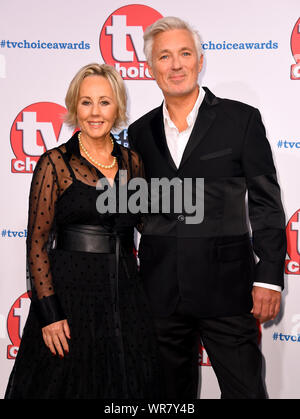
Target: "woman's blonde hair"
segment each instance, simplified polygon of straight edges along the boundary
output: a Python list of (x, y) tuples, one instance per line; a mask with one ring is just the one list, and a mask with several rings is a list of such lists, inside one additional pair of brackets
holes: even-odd
[(94, 75), (101, 76), (108, 80), (111, 86), (115, 96), (118, 108), (116, 121), (115, 122), (113, 128), (119, 128), (127, 123), (127, 117), (126, 113), (127, 107), (127, 96), (124, 82), (120, 74), (110, 65), (104, 64), (91, 63), (81, 68), (74, 77), (69, 86), (65, 99), (65, 103), (68, 111), (65, 118), (65, 122), (72, 127), (76, 127), (78, 123), (77, 118), (77, 108), (81, 83), (86, 77)]

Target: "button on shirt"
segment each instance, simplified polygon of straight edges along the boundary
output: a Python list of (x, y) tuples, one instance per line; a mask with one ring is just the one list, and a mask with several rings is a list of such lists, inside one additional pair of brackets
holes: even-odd
[[(205, 96), (205, 92), (203, 88), (199, 86), (199, 92), (198, 97), (192, 110), (187, 117), (186, 120), (188, 126), (186, 130), (180, 132), (171, 119), (165, 103), (163, 103), (163, 117), (165, 134), (167, 143), (170, 153), (177, 168), (179, 168), (182, 157), (186, 146), (193, 129), (198, 113), (200, 107), (203, 101)], [(270, 289), (281, 292), (281, 287), (271, 284), (262, 283), (254, 282), (253, 285), (262, 287)]]

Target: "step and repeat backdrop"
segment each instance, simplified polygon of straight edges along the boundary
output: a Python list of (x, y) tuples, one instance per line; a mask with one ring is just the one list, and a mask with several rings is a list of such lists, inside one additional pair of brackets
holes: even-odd
[[(107, 2), (94, 0), (54, 0), (41, 2), (37, 0), (15, 0), (2, 3), (0, 17), (0, 86), (1, 190), (0, 247), (0, 398), (4, 397), (8, 377), (17, 354), (30, 303), (26, 291), (25, 248), (29, 189), (33, 170), (40, 155), (45, 151), (68, 140), (72, 133), (63, 122), (62, 115), (66, 112), (64, 100), (69, 83), (80, 67), (92, 62), (112, 64), (120, 73), (125, 81), (129, 97), (130, 122), (162, 103), (162, 94), (150, 76), (143, 52), (143, 32), (147, 26), (162, 16), (178, 16), (189, 22), (201, 34), (205, 63), (198, 83), (210, 88), (215, 95), (242, 101), (260, 109), (274, 155), (286, 214), (288, 245), (285, 270), (286, 285), (283, 294), (281, 312), (277, 319), (261, 326), (261, 346), (264, 357), (264, 374), (267, 389), (270, 399), (300, 398), (300, 201), (300, 5), (299, 0), (253, 0), (249, 2), (216, 0), (212, 2), (201, 0), (161, 0), (138, 1), (111, 0)], [(220, 398), (217, 381), (204, 348), (199, 346), (199, 367), (201, 371), (200, 398)], [(117, 139), (127, 146), (127, 129), (116, 134)]]

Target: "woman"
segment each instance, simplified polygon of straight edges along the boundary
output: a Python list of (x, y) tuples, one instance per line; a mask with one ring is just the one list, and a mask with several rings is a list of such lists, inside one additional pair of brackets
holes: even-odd
[(95, 188), (99, 181), (109, 181), (108, 189), (119, 182), (119, 170), (126, 170), (128, 180), (133, 177), (142, 176), (142, 166), (139, 155), (115, 143), (110, 131), (126, 121), (126, 94), (122, 79), (115, 69), (106, 65), (91, 64), (82, 68), (73, 79), (66, 96), (67, 122), (72, 126), (81, 128), (68, 142), (43, 154), (39, 160), (33, 176), (30, 193), (27, 249), (28, 267), (32, 293), (32, 303), (19, 350), (4, 398), (149, 398), (158, 396), (156, 348), (146, 301), (139, 281), (133, 249), (133, 230), (138, 218), (134, 214), (98, 213), (95, 202), (101, 192)]

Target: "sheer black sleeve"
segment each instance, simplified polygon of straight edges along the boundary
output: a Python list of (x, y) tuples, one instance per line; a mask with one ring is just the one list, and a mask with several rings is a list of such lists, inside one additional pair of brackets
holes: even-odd
[(32, 301), (38, 311), (41, 324), (43, 326), (65, 318), (54, 289), (53, 285), (48, 252), (51, 245), (54, 228), (55, 212), (55, 207), (59, 194), (59, 186), (58, 179), (53, 159), (58, 151), (51, 151), (44, 154), (39, 160), (34, 172), (31, 185), (29, 201), (29, 208), (27, 234), (27, 269)]

